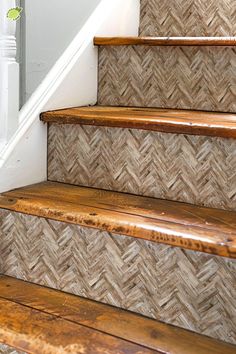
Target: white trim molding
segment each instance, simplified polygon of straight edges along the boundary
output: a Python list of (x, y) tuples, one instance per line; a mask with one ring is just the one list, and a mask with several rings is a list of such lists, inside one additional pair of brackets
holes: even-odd
[(43, 111), (68, 107), (96, 104), (97, 98), (98, 51), (93, 45), (93, 39), (95, 35), (114, 36), (118, 36), (127, 35), (134, 36), (138, 35), (139, 19), (139, 0), (102, 0), (88, 20), (61, 57), (59, 59), (47, 76), (20, 112), (19, 120), (20, 124), (17, 131), (7, 145), (2, 151), (0, 158), (0, 192), (27, 185), (43, 181), (47, 179), (47, 130), (45, 125), (39, 121), (39, 114)]
[(16, 7), (16, 0), (1, 0), (0, 3), (0, 82), (0, 147), (6, 143), (17, 129), (18, 127), (19, 105), (19, 66), (16, 60), (16, 22), (7, 18), (7, 14), (10, 9)]

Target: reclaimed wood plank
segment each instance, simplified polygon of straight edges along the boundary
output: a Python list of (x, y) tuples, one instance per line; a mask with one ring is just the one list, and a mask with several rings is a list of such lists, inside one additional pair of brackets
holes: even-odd
[(124, 310), (83, 298), (29, 283), (5, 276), (0, 276), (0, 292), (1, 296), (7, 299), (34, 309), (48, 313), (76, 323), (134, 343), (162, 353), (177, 354), (233, 354), (236, 348), (235, 346), (222, 342), (179, 328), (150, 319), (144, 317)]
[(230, 138), (236, 138), (236, 114), (198, 111), (161, 109), (118, 107), (112, 107), (95, 106), (91, 107), (81, 107), (45, 112), (41, 114), (41, 121), (56, 124), (75, 124), (114, 127), (149, 130), (170, 133), (210, 136)]
[(236, 258), (236, 212), (195, 206), (188, 204), (126, 194), (53, 182), (44, 182), (35, 185), (22, 188), (5, 193), (0, 196), (0, 208), (23, 213), (98, 229), (151, 241), (231, 258)]
[(236, 46), (236, 37), (94, 37), (94, 45), (101, 46), (107, 46), (107, 45), (111, 46), (134, 45), (159, 46)]
[(0, 296), (0, 342), (29, 353), (38, 354), (56, 354), (73, 353), (90, 354), (94, 353), (121, 354), (149, 354), (158, 352), (137, 345), (86, 327), (63, 319), (57, 316), (46, 313), (5, 299)]

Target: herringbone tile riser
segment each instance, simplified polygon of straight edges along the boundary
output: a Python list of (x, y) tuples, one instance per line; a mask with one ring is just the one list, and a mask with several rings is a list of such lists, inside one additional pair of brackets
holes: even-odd
[(31, 216), (0, 210), (0, 235), (1, 273), (89, 298), (126, 309), (182, 327), (236, 344), (236, 262), (229, 259), (181, 249), (124, 236), (111, 234), (97, 230)]
[(231, 139), (215, 138), (153, 132), (141, 130), (72, 125), (49, 125), (48, 152), (48, 176), (49, 180), (124, 192), (191, 203), (225, 209), (236, 210), (236, 140)]
[(236, 8), (234, 0), (141, 0), (140, 35), (147, 36), (222, 36), (236, 36)]
[(24, 353), (12, 348), (13, 347), (6, 346), (8, 345), (2, 344), (0, 342), (0, 354), (27, 354), (25, 353)]
[(117, 47), (110, 46), (99, 48), (99, 86), (98, 101), (99, 105), (130, 106), (173, 108), (213, 111), (236, 112), (236, 49), (232, 47), (158, 47), (136, 46), (119, 46)]

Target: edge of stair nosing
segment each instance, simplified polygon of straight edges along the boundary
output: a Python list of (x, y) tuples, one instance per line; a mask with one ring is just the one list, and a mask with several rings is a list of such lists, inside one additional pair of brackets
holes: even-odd
[[(0, 196), (0, 209), (4, 209), (10, 211), (54, 220), (96, 229), (113, 233), (145, 240), (180, 248), (195, 251), (202, 252), (218, 256), (230, 258), (236, 258), (236, 235), (232, 225), (232, 232), (222, 229), (219, 236), (215, 228), (209, 229), (196, 225), (173, 222), (166, 219), (149, 218), (144, 215), (123, 213), (119, 210), (112, 210), (104, 209), (90, 205), (80, 205), (78, 209), (75, 203), (65, 202), (57, 200), (56, 206), (50, 203), (50, 198), (40, 198), (40, 196), (32, 196), (25, 194), (25, 200), (22, 195), (18, 197), (14, 192), (6, 193)], [(56, 187), (61, 183), (51, 182)], [(172, 202), (175, 204), (179, 202)]]
[(206, 37), (208, 36), (202, 37), (203, 36), (195, 37), (174, 37), (168, 36), (164, 37), (148, 36), (140, 36), (134, 37), (130, 36), (124, 37), (94, 37), (94, 46), (115, 46), (136, 45), (159, 46), (229, 46), (233, 47), (236, 46), (236, 37), (224, 36), (226, 37)]
[[(105, 111), (103, 116), (101, 115), (102, 109), (96, 116), (96, 112), (88, 114), (79, 111), (79, 108), (86, 108), (89, 110), (90, 107), (76, 107), (71, 109), (72, 110), (78, 109), (78, 113), (69, 113), (70, 109), (67, 109), (55, 111), (50, 111), (41, 113), (40, 120), (45, 123), (60, 125), (83, 125), (101, 127), (132, 129), (151, 131), (174, 134), (191, 135), (215, 137), (236, 139), (236, 114), (230, 113), (196, 111), (184, 110), (186, 111), (175, 109), (169, 111), (180, 112), (180, 118), (162, 115), (161, 110), (159, 114), (154, 112), (152, 116), (145, 116), (145, 110), (142, 109), (144, 113), (143, 117), (139, 114), (135, 119), (135, 112), (133, 113), (133, 117), (121, 112), (119, 116), (106, 115)], [(216, 115), (218, 119), (221, 118), (232, 118), (232, 123), (230, 120), (225, 122), (225, 125), (214, 121), (214, 119), (204, 122), (197, 121), (194, 117), (188, 121), (181, 117), (181, 112), (188, 113), (191, 118), (191, 113), (196, 116), (198, 112), (206, 118)], [(131, 107), (122, 107), (123, 111), (125, 112), (124, 108), (127, 108), (127, 112), (131, 112)], [(235, 127), (234, 125), (233, 118), (235, 118)], [(151, 112), (147, 108), (147, 112)], [(110, 107), (113, 108), (120, 108), (118, 107)]]

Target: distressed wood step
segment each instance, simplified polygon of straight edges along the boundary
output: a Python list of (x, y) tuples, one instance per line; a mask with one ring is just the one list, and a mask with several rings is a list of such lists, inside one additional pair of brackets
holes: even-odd
[[(203, 336), (126, 311), (107, 305), (58, 291), (31, 284), (10, 277), (0, 276), (0, 341), (13, 345), (22, 350), (29, 350), (33, 353), (48, 353), (49, 348), (54, 353), (61, 344), (62, 354), (67, 349), (66, 344), (73, 343), (75, 349), (79, 345), (85, 349), (84, 353), (95, 353), (104, 348), (106, 353), (118, 353), (117, 347), (120, 353), (158, 353), (181, 354), (234, 354), (235, 346)], [(73, 331), (70, 337), (68, 333), (69, 330)], [(88, 333), (93, 340), (88, 340)], [(100, 343), (101, 338), (104, 342)]]
[(75, 124), (101, 126), (140, 129), (171, 133), (187, 134), (209, 136), (213, 136), (231, 138), (236, 138), (236, 114), (185, 110), (165, 109), (126, 107), (94, 106), (90, 107), (80, 107), (46, 112), (41, 114), (41, 119), (43, 122), (61, 124)]
[(98, 46), (113, 46), (134, 45), (159, 46), (236, 46), (236, 37), (94, 37), (94, 44)]
[[(16, 283), (4, 278), (0, 278), (1, 285), (0, 304), (0, 342), (11, 346), (20, 350), (35, 354), (82, 353), (87, 354), (91, 353), (124, 354), (128, 352), (133, 354), (144, 353), (148, 354), (161, 352), (149, 349), (144, 347), (119, 338), (113, 335), (109, 335), (101, 331), (86, 325), (81, 325), (79, 320), (66, 319), (69, 315), (69, 307), (62, 303), (59, 308), (50, 311), (50, 298), (54, 296), (52, 291), (48, 298), (41, 299), (41, 296), (37, 293), (33, 299), (31, 296), (31, 289), (34, 290), (34, 286), (26, 285), (21, 282)], [(17, 286), (18, 292), (11, 288), (14, 284)], [(63, 295), (64, 301), (69, 300), (69, 296)], [(67, 310), (67, 317), (61, 314)], [(88, 313), (88, 317), (94, 315), (93, 313)], [(24, 293), (27, 288), (28, 294)], [(75, 305), (79, 306), (79, 302)]]
[(18, 212), (99, 229), (155, 242), (232, 258), (236, 258), (236, 212), (200, 207), (188, 204), (138, 196), (128, 194), (51, 182), (37, 184), (5, 193), (0, 196), (0, 208)]

